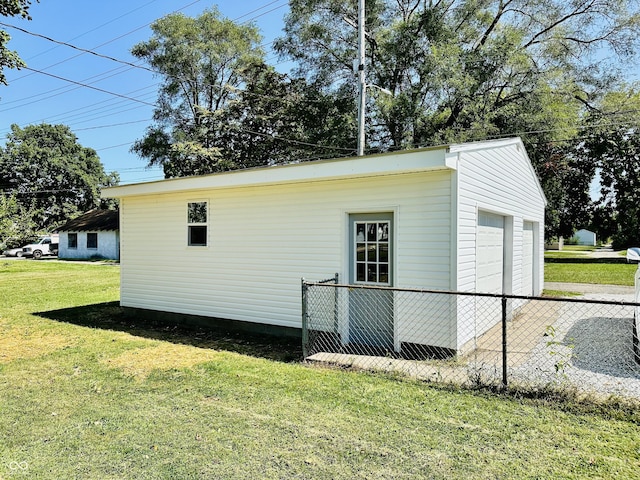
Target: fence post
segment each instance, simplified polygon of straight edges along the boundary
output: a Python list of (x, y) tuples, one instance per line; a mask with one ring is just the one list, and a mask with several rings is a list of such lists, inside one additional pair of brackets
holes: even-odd
[[(339, 310), (338, 306), (339, 296), (338, 288), (334, 286), (334, 333), (338, 336), (339, 316)], [(334, 281), (335, 285), (338, 285), (339, 281), (339, 274), (335, 272)]]
[(306, 359), (308, 355), (308, 335), (307, 312), (307, 303), (308, 287), (306, 283), (304, 277), (301, 280), (302, 304), (302, 341), (303, 359)]
[(506, 388), (508, 383), (507, 376), (507, 311), (507, 298), (504, 294), (501, 299), (502, 307), (502, 385)]

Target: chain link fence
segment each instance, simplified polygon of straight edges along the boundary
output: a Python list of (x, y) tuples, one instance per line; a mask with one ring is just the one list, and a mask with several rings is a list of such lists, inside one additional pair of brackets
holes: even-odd
[(585, 299), (532, 297), (361, 286), (339, 284), (337, 276), (321, 282), (302, 282), (303, 324), (303, 347), (306, 360), (348, 367), (394, 372), (429, 381), (467, 385), (510, 386), (531, 389), (554, 387), (568, 387), (580, 392), (598, 395), (640, 398), (640, 359), (637, 318), (639, 303)]

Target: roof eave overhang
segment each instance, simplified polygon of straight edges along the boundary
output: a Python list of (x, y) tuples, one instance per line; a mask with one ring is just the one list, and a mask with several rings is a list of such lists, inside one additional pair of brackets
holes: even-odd
[(121, 198), (135, 196), (177, 193), (188, 191), (254, 187), (266, 185), (277, 185), (314, 182), (345, 179), (395, 175), (422, 171), (451, 170), (456, 168), (456, 164), (447, 153), (447, 147), (439, 147), (375, 155), (309, 162), (226, 172), (208, 175), (180, 178), (105, 188), (102, 192), (102, 198)]

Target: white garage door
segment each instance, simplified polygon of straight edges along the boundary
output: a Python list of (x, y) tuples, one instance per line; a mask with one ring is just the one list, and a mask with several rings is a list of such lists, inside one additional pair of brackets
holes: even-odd
[(534, 266), (533, 262), (534, 246), (534, 231), (532, 222), (524, 222), (523, 226), (522, 255), (522, 295), (533, 295), (533, 278)]
[(504, 217), (486, 212), (478, 212), (477, 238), (476, 249), (476, 291), (486, 293), (502, 293), (503, 289), (504, 253)]

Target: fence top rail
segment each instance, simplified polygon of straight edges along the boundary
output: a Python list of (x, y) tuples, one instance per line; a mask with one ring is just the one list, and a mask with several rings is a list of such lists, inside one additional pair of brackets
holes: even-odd
[(413, 293), (436, 294), (459, 296), (468, 296), (492, 298), (502, 299), (539, 300), (552, 302), (556, 302), (609, 305), (636, 307), (640, 307), (640, 303), (610, 300), (583, 299), (563, 297), (553, 297), (531, 296), (489, 293), (440, 290), (392, 287), (373, 285), (328, 283), (327, 281), (315, 282), (307, 281), (303, 279), (303, 284), (308, 287), (320, 286), (321, 287), (372, 290), (382, 290)]

